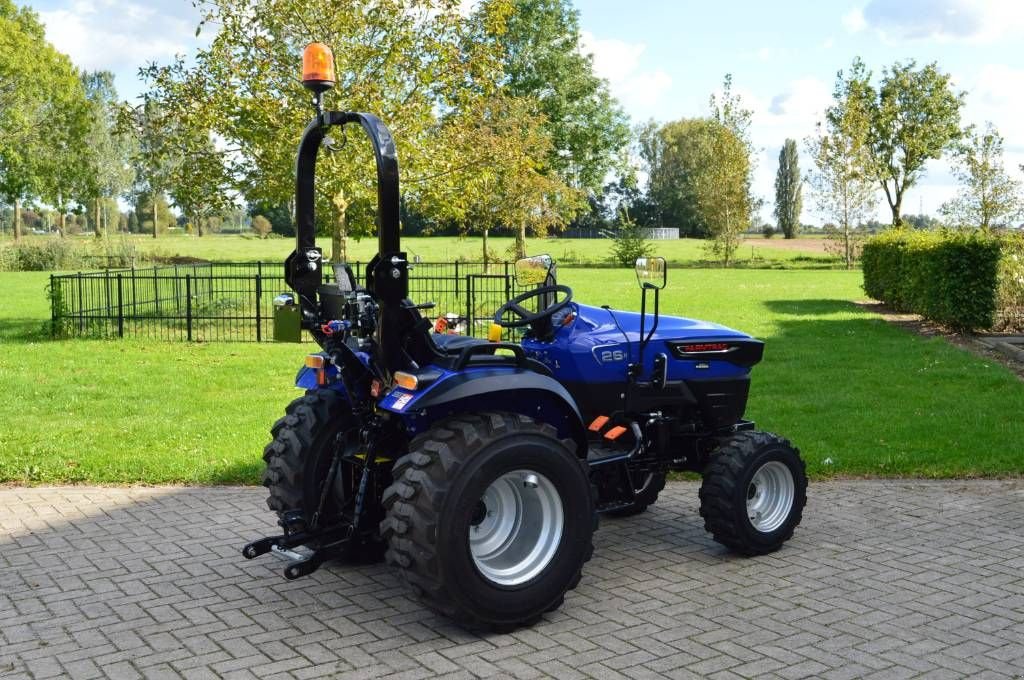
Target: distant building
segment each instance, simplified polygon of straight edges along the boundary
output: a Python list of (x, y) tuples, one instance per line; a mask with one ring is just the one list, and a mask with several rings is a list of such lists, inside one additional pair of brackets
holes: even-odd
[(666, 228), (647, 228), (643, 229), (645, 238), (653, 240), (671, 240), (680, 238), (678, 228)]

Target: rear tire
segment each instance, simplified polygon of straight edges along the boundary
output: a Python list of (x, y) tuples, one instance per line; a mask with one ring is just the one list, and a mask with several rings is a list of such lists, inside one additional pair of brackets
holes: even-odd
[(800, 523), (806, 500), (807, 481), (804, 464), (797, 450), (786, 440), (768, 432), (744, 431), (736, 434), (713, 455), (705, 471), (700, 493), (700, 513), (705, 521), (705, 529), (711, 533), (715, 540), (740, 554), (751, 556), (773, 552), (792, 536), (796, 526)]
[[(349, 404), (342, 394), (329, 388), (310, 391), (286, 407), (286, 415), (277, 421), (271, 429), (273, 440), (265, 447), (263, 457), (266, 463), (262, 482), (269, 492), (267, 506), (279, 515), (300, 511), (307, 527), (314, 525), (314, 515), (318, 508), (325, 478), (329, 469), (334, 448), (346, 442), (337, 442), (354, 424)], [(342, 463), (337, 470), (333, 487), (328, 493), (323, 520), (328, 520), (351, 494), (357, 480), (352, 480), (354, 467)], [(344, 559), (359, 562), (376, 562), (381, 560), (386, 546), (383, 540), (378, 538), (350, 544), (338, 556)]]
[(582, 566), (592, 556), (592, 535), (597, 519), (586, 463), (577, 457), (572, 441), (558, 439), (554, 428), (526, 417), (507, 413), (488, 413), (451, 418), (415, 438), (409, 446), (409, 453), (396, 462), (393, 473), (394, 483), (383, 494), (387, 517), (381, 525), (381, 534), (390, 540), (386, 560), (397, 567), (415, 594), (424, 604), (467, 627), (506, 631), (536, 622), (543, 613), (560, 607), (566, 592), (579, 584)]

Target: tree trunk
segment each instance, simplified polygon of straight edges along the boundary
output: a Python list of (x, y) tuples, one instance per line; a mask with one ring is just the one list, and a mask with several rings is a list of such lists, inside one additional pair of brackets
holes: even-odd
[(482, 233), (483, 237), (482, 242), (482, 260), (484, 264), (485, 272), (487, 268), (489, 263), (488, 258), (488, 229), (484, 228)]
[(58, 206), (58, 232), (60, 237), (64, 239), (65, 233), (65, 212), (63, 206)]
[(98, 196), (95, 200), (94, 218), (95, 222), (94, 226), (95, 232), (95, 237), (98, 239), (102, 239), (104, 235), (100, 219), (100, 200)]
[(158, 212), (156, 196), (156, 192), (154, 191), (151, 196), (152, 202), (153, 228), (152, 236), (155, 240), (158, 236)]
[(204, 234), (203, 226), (205, 218), (201, 216), (196, 219), (196, 231), (198, 237), (202, 237)]
[(331, 262), (340, 263), (347, 262), (347, 210), (349, 203), (345, 197), (344, 191), (340, 191), (331, 198), (334, 216), (332, 234), (332, 247)]
[(21, 225), (20, 202), (19, 198), (15, 198), (13, 205), (13, 237), (15, 241), (20, 240), (21, 234)]
[(516, 233), (515, 244), (516, 256), (518, 260), (526, 257), (526, 224), (524, 222), (519, 224)]

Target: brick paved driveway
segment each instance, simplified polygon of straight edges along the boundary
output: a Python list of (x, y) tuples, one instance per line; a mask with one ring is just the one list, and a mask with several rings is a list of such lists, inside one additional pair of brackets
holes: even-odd
[(246, 540), (272, 529), (261, 489), (108, 489), (104, 488), (0, 489), (0, 678), (89, 677), (480, 677), (744, 677), (774, 675), (788, 678), (1024, 676), (1024, 482), (839, 482), (814, 484), (804, 522), (793, 541), (775, 555), (754, 559), (733, 558), (708, 539), (699, 525), (695, 483), (671, 483), (658, 505), (640, 519), (603, 521), (583, 582), (562, 608), (534, 628), (509, 635), (479, 637), (459, 630), (411, 602), (387, 568), (332, 566), (298, 582), (285, 582), (273, 556), (245, 562), (237, 551)]

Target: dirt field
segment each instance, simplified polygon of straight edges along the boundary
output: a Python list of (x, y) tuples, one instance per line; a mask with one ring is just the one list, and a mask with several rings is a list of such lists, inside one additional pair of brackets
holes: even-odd
[(744, 238), (743, 244), (767, 247), (780, 250), (787, 250), (821, 254), (827, 252), (825, 247), (826, 241), (824, 238), (805, 238), (785, 239), (780, 237), (771, 239), (761, 238)]

